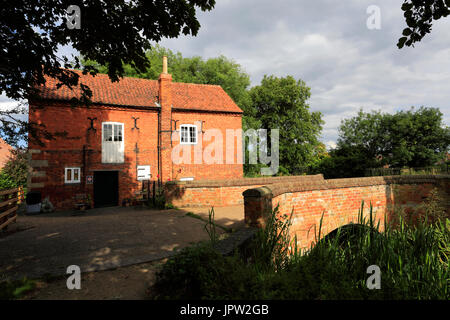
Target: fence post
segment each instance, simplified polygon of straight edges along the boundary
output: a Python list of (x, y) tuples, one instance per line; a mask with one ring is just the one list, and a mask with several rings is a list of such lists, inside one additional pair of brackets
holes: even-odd
[(152, 198), (153, 206), (157, 205), (156, 204), (156, 182), (154, 179), (153, 183)]
[(17, 213), (18, 205), (20, 198), (20, 188), (13, 188), (15, 189), (1, 190), (0, 193), (0, 230), (5, 228), (11, 223), (17, 220)]

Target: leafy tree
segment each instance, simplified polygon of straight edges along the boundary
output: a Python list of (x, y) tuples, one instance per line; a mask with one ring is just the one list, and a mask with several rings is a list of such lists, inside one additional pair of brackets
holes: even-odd
[(415, 167), (420, 167), (429, 166), (444, 158), (445, 154), (449, 151), (450, 143), (450, 128), (445, 126), (443, 122), (443, 114), (436, 108), (426, 108), (422, 107), (417, 110), (411, 109), (407, 111), (400, 111), (390, 117), (389, 134), (385, 142), (390, 144), (387, 156), (391, 155), (389, 160), (393, 166), (402, 167), (402, 166)]
[(403, 30), (403, 37), (400, 38), (397, 45), (400, 49), (404, 46), (413, 46), (415, 42), (420, 42), (425, 35), (431, 31), (433, 20), (438, 20), (443, 17), (447, 17), (450, 13), (450, 0), (405, 0), (401, 8), (404, 12), (404, 16), (408, 27)]
[[(172, 75), (175, 81), (180, 81), (176, 78), (180, 74), (179, 69), (183, 59), (181, 53), (175, 53), (169, 49), (168, 49), (157, 44), (145, 51), (145, 58), (147, 61), (145, 68), (141, 70), (137, 70), (129, 63), (123, 63), (123, 69), (124, 71), (123, 76), (133, 77), (147, 79), (157, 80), (162, 70), (162, 57), (167, 55), (169, 63), (169, 71)], [(96, 67), (99, 73), (108, 74), (108, 65), (103, 65), (94, 60), (87, 59), (83, 56), (80, 61), (84, 67), (88, 67), (92, 66)], [(175, 68), (177, 72), (174, 72)]]
[[(184, 34), (196, 35), (200, 27), (196, 14), (196, 8), (206, 11), (214, 8), (215, 0), (145, 0), (128, 1), (70, 0), (39, 1), (35, 0), (16, 0), (0, 7), (0, 42), (2, 46), (2, 54), (0, 58), (0, 95), (4, 92), (10, 98), (21, 100), (35, 97), (35, 87), (45, 82), (45, 75), (58, 79), (61, 85), (72, 87), (79, 85), (83, 93), (79, 103), (88, 104), (92, 92), (83, 83), (79, 83), (79, 74), (60, 67), (80, 69), (81, 63), (76, 56), (72, 62), (67, 56), (57, 57), (57, 51), (60, 46), (70, 45), (86, 59), (95, 61), (107, 67), (107, 72), (112, 81), (117, 81), (124, 73), (123, 64), (130, 64), (133, 68), (142, 71), (149, 65), (144, 52), (149, 49), (151, 41), (159, 41), (164, 37), (172, 38)], [(23, 121), (11, 121), (5, 124), (2, 120), (19, 113), (24, 113), (21, 106), (6, 112), (2, 111), (0, 132), (8, 143), (17, 144), (17, 133), (26, 139), (25, 133), (30, 130), (21, 127), (34, 125)], [(81, 29), (70, 29), (65, 25), (68, 5), (77, 5), (81, 10)], [(93, 66), (83, 66), (83, 72), (95, 74), (98, 70)]]
[(263, 129), (280, 129), (280, 135), (279, 148), (280, 156), (280, 171), (287, 173), (296, 174), (305, 172), (308, 167), (312, 165), (316, 156), (317, 149), (320, 144), (318, 139), (323, 123), (320, 112), (310, 112), (307, 102), (310, 96), (310, 88), (306, 86), (305, 82), (301, 80), (296, 81), (292, 76), (281, 78), (273, 76), (264, 76), (261, 82), (261, 84), (250, 89), (250, 95), (255, 112), (255, 116), (260, 122)]
[[(412, 108), (407, 111), (400, 111), (392, 115), (378, 112), (364, 113), (361, 109), (357, 116), (343, 121), (339, 129), (340, 136), (337, 145), (337, 150), (358, 150), (357, 157), (363, 156), (367, 168), (388, 164), (392, 167), (422, 167), (432, 165), (443, 158), (450, 145), (450, 129), (444, 125), (442, 113), (436, 108), (429, 108), (421, 107), (417, 109)], [(382, 159), (374, 163), (377, 158)]]
[(309, 169), (312, 170), (322, 163), (325, 159), (330, 158), (330, 154), (327, 150), (326, 145), (323, 143), (321, 142), (315, 147), (314, 152), (314, 156), (312, 160), (312, 162)]
[(339, 137), (337, 143), (337, 149), (344, 149), (348, 152), (350, 148), (356, 148), (363, 153), (367, 155), (367, 158), (374, 159), (381, 154), (387, 154), (388, 152), (389, 145), (386, 144), (386, 136), (388, 131), (387, 118), (390, 115), (383, 114), (379, 111), (375, 111), (371, 113), (364, 113), (361, 108), (356, 116), (349, 119), (342, 120), (339, 130)]

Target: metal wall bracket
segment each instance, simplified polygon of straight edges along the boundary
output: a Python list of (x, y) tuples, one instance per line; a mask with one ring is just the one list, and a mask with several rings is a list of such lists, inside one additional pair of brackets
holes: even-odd
[(134, 118), (134, 128), (133, 126), (132, 130), (136, 129), (139, 130), (139, 128), (137, 126), (137, 121), (139, 118), (132, 117), (133, 120)]
[(94, 121), (98, 119), (97, 118), (93, 118), (89, 117), (87, 118), (89, 119), (91, 123), (90, 124), (90, 128), (89, 126), (88, 131), (91, 130), (95, 131), (94, 132), (98, 131), (94, 128)]

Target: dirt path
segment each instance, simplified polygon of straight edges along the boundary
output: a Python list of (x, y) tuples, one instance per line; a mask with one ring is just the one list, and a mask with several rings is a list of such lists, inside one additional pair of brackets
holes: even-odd
[(44, 280), (38, 281), (36, 288), (33, 292), (27, 294), (21, 299), (30, 300), (120, 300), (142, 300), (148, 298), (148, 289), (152, 284), (155, 279), (155, 273), (165, 260), (119, 268), (112, 270), (84, 273), (81, 276), (81, 290), (68, 290), (66, 284), (66, 279), (59, 279), (46, 281)]

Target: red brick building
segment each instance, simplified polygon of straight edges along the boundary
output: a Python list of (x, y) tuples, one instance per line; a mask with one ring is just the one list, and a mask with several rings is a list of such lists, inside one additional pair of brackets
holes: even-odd
[[(40, 100), (29, 101), (29, 121), (44, 125), (48, 132), (67, 132), (66, 136), (54, 139), (41, 138), (45, 146), (29, 141), (32, 169), (28, 187), (34, 191), (41, 191), (43, 197), (48, 197), (57, 209), (70, 208), (74, 205), (74, 194), (89, 194), (95, 206), (120, 205), (123, 199), (133, 198), (142, 185), (142, 180), (158, 180), (162, 183), (173, 180), (195, 180), (239, 178), (243, 176), (242, 153), (242, 111), (220, 86), (179, 83), (172, 82), (172, 77), (167, 72), (167, 62), (158, 80), (128, 78), (112, 83), (106, 75), (100, 74), (96, 76), (80, 75), (80, 80), (92, 90), (92, 104), (88, 107), (72, 107), (68, 100), (81, 95), (79, 89), (57, 88), (56, 80), (50, 78), (40, 89)], [(229, 128), (235, 130), (236, 134), (233, 138), (233, 163), (222, 161), (194, 163), (194, 149), (204, 152), (215, 139), (205, 142), (204, 135), (210, 129), (218, 129), (225, 138)], [(181, 144), (193, 155), (191, 163), (173, 163), (172, 150)], [(224, 143), (221, 147), (224, 155), (231, 148)]]
[(2, 139), (0, 137), (0, 169), (3, 168), (10, 158), (11, 154), (12, 156), (11, 151), (14, 149)]

